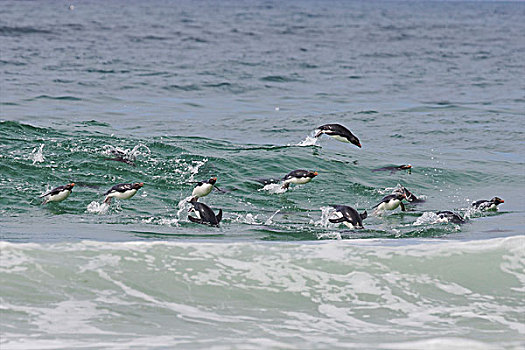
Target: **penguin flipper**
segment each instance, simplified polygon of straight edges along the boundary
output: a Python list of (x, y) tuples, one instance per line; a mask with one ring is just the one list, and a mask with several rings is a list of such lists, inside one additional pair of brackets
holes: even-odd
[(403, 202), (400, 203), (401, 211), (406, 211), (405, 204), (404, 206)]
[(360, 214), (361, 219), (363, 220), (367, 218), (367, 211), (365, 210), (364, 212)]
[(290, 185), (290, 183), (284, 183), (281, 188), (282, 189), (288, 189)]
[(347, 220), (343, 217), (335, 219), (330, 219), (328, 220), (332, 223), (340, 223), (345, 221)]
[(319, 130), (314, 137), (316, 138), (322, 135), (323, 133), (323, 131), (321, 130)]
[(192, 222), (201, 224), (199, 223), (202, 223), (202, 220), (191, 216), (188, 216), (188, 219)]
[(224, 193), (225, 193), (227, 192), (222, 190), (216, 186), (214, 186), (214, 189), (219, 192)]
[(216, 214), (217, 224), (218, 222), (219, 224), (222, 219), (222, 209), (219, 209), (219, 211), (217, 215)]

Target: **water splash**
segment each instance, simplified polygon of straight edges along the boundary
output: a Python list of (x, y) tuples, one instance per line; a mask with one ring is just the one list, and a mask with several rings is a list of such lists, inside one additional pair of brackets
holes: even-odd
[(188, 164), (187, 167), (190, 173), (190, 176), (189, 181), (194, 181), (194, 177), (197, 173), (198, 175), (199, 169), (209, 160), (206, 158), (201, 161), (192, 161), (192, 164)]
[(324, 207), (320, 207), (321, 212), (321, 216), (320, 220), (317, 221), (311, 220), (310, 223), (316, 226), (326, 227), (333, 226), (335, 226), (329, 222), (329, 218), (331, 217), (334, 212), (334, 211), (333, 207), (327, 206), (322, 206)]
[(178, 222), (179, 221), (181, 220), (181, 216), (184, 212), (188, 212), (188, 210), (192, 208), (190, 201), (192, 198), (192, 196), (189, 196), (185, 198), (181, 200), (180, 200), (177, 206), (179, 208), (176, 214)]
[(288, 189), (282, 187), (282, 184), (267, 184), (261, 189), (258, 190), (260, 191), (265, 190), (272, 194), (278, 194), (285, 193)]
[(265, 222), (265, 225), (271, 225), (273, 223), (273, 219), (280, 211), (280, 209), (279, 209), (273, 213)]
[[(143, 156), (151, 154), (151, 150), (145, 145), (140, 143), (132, 149), (128, 149), (114, 146), (110, 145), (103, 145), (103, 153), (109, 155), (116, 155), (123, 156), (131, 160), (135, 160), (137, 156), (141, 155)], [(143, 148), (147, 151), (145, 152), (141, 152), (140, 149)]]
[(100, 203), (96, 201), (92, 201), (87, 207), (87, 212), (92, 213), (101, 214), (105, 214), (107, 213), (109, 209), (109, 205), (106, 203)]
[(300, 142), (295, 145), (296, 146), (304, 147), (307, 146), (315, 146), (318, 140), (319, 139), (315, 137), (310, 135), (308, 136), (306, 136), (306, 138)]
[(31, 159), (33, 160), (33, 164), (40, 163), (44, 162), (45, 159), (43, 155), (43, 149), (45, 145), (41, 143), (40, 147), (35, 147), (32, 152), (30, 158)]
[(154, 217), (150, 217), (141, 220), (142, 223), (151, 224), (155, 224), (163, 226), (176, 226), (176, 227), (180, 226), (179, 221), (181, 221), (177, 218), (172, 218)]
[(237, 217), (231, 221), (241, 223), (252, 225), (259, 225), (263, 223), (257, 221), (258, 217), (258, 215), (254, 215), (250, 213), (245, 214), (247, 215), (243, 215), (238, 213), (235, 214)]

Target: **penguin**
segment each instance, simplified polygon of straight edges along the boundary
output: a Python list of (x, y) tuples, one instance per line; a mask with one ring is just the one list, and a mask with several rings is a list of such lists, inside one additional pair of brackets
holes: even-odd
[(406, 211), (405, 207), (402, 201), (404, 199), (406, 199), (405, 195), (400, 193), (398, 193), (394, 194), (388, 195), (383, 198), (380, 203), (372, 208), (376, 208), (376, 211), (393, 210), (397, 208), (399, 206), (401, 206), (401, 211)]
[(57, 187), (46, 193), (38, 197), (40, 198), (44, 197), (48, 196), (47, 197), (42, 203), (43, 206), (49, 202), (60, 202), (68, 198), (71, 193), (73, 188), (75, 185), (75, 183), (70, 183), (70, 184), (62, 186)]
[(390, 171), (390, 174), (392, 174), (398, 171), (403, 170), (409, 170), (409, 174), (411, 171), (412, 166), (409, 164), (403, 164), (405, 165), (395, 166), (388, 166), (370, 170), (373, 172), (386, 171)]
[(405, 199), (409, 202), (415, 204), (422, 203), (426, 201), (417, 197), (407, 189), (403, 186), (400, 186), (402, 187), (396, 189), (394, 192), (394, 194), (399, 193), (405, 196)]
[(494, 211), (498, 209), (498, 205), (505, 202), (504, 201), (504, 200), (498, 197), (495, 197), (490, 200), (479, 200), (475, 202), (472, 203), (472, 207), (479, 210), (486, 211)]
[(283, 181), (282, 189), (288, 189), (290, 184), (290, 183), (299, 184), (305, 184), (311, 181), (314, 177), (318, 175), (319, 174), (315, 171), (299, 170), (294, 170), (289, 173), (282, 179)]
[(358, 138), (350, 132), (347, 128), (342, 125), (338, 124), (326, 124), (316, 128), (317, 132), (315, 136), (316, 138), (324, 134), (325, 134), (339, 141), (353, 144), (360, 148), (362, 147)]
[(111, 153), (116, 156), (113, 158), (104, 158), (104, 160), (116, 161), (124, 163), (131, 165), (135, 167), (136, 165), (134, 161), (136, 160), (135, 156), (128, 154), (117, 149), (111, 149), (110, 152)]
[(360, 214), (353, 208), (349, 206), (339, 205), (331, 205), (336, 210), (333, 215), (334, 215), (338, 218), (329, 218), (330, 223), (344, 223), (348, 227), (352, 229), (354, 228), (358, 228), (360, 229), (364, 227), (362, 221), (367, 218), (367, 212), (365, 211)]
[(188, 218), (191, 222), (213, 226), (218, 227), (220, 222), (222, 218), (222, 210), (221, 208), (216, 216), (212, 209), (206, 205), (202, 203), (198, 202), (196, 198), (193, 198), (190, 202), (194, 207), (189, 209), (189, 212), (196, 212), (197, 217), (188, 216)]
[(194, 182), (189, 182), (192, 183), (196, 183), (196, 185), (192, 192), (192, 199), (198, 200), (198, 198), (204, 197), (208, 195), (212, 190), (215, 187), (218, 191), (222, 191), (217, 187), (215, 186), (216, 180), (217, 182), (217, 177), (213, 177), (208, 180), (204, 181)]
[(435, 214), (439, 216), (439, 218), (437, 222), (451, 222), (457, 224), (462, 224), (466, 222), (464, 218), (463, 218), (458, 214), (454, 213), (450, 211), (440, 211)]
[(118, 184), (114, 186), (104, 194), (106, 197), (104, 203), (110, 204), (113, 197), (120, 199), (128, 199), (134, 196), (141, 187), (143, 187), (144, 183), (140, 183)]

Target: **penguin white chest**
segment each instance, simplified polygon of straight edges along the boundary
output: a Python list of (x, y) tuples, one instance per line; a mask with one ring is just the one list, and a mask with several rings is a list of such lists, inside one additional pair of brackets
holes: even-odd
[(350, 143), (347, 138), (344, 137), (340, 135), (328, 135), (330, 136), (336, 140), (342, 142)]
[(71, 191), (65, 190), (62, 191), (58, 193), (59, 194), (49, 196), (47, 200), (49, 202), (59, 202), (65, 200), (70, 195)]
[(206, 196), (212, 191), (213, 187), (214, 186), (208, 183), (204, 183), (204, 184), (195, 187), (192, 193), (192, 196), (197, 197), (202, 197)]
[(352, 229), (356, 228), (355, 227), (352, 223), (348, 221), (345, 221), (343, 222), (348, 228)]
[(379, 210), (393, 210), (397, 208), (400, 205), (401, 201), (397, 199), (392, 199), (387, 202), (385, 202), (381, 203), (378, 207)]
[(498, 210), (497, 209), (497, 205), (493, 203), (488, 203), (483, 210), (492, 211)]
[(137, 190), (135, 189), (131, 189), (123, 192), (120, 192), (116, 191), (109, 194), (108, 195), (107, 197), (111, 197), (119, 199), (128, 199), (134, 196), (137, 192)]
[(295, 177), (290, 179), (289, 179), (284, 182), (286, 183), (301, 184), (305, 184), (311, 181), (311, 178), (309, 177)]

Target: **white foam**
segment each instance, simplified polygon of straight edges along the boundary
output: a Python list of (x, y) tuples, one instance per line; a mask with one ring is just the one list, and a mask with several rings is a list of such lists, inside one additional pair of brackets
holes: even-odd
[(265, 222), (265, 225), (271, 225), (273, 223), (273, 219), (277, 213), (278, 214), (280, 211), (280, 209), (279, 209), (271, 215)]
[(254, 215), (250, 213), (248, 213), (245, 215), (240, 214), (236, 213), (235, 215), (237, 216), (233, 221), (233, 222), (246, 223), (244, 224), (255, 225), (259, 225), (263, 223), (256, 220), (258, 219), (258, 215)]
[(181, 200), (180, 200), (177, 207), (179, 208), (176, 214), (178, 220), (180, 221), (181, 219), (181, 215), (185, 212), (187, 212), (191, 207), (192, 209), (192, 204), (189, 202), (192, 197), (193, 196), (189, 196), (185, 198)]
[[(117, 146), (117, 147), (110, 145), (104, 145), (103, 148), (103, 153), (110, 155), (117, 153), (120, 154), (124, 154), (124, 155), (132, 160), (134, 160), (137, 156), (142, 155), (151, 155), (151, 150), (145, 145), (140, 143), (137, 145), (132, 149), (122, 148)], [(140, 149), (143, 148), (147, 151), (145, 152), (141, 152)]]
[(152, 223), (165, 226), (180, 226), (179, 221), (181, 221), (177, 218), (150, 217), (141, 220), (142, 223), (150, 224)]
[(323, 206), (325, 207), (320, 207), (321, 213), (321, 217), (318, 221), (314, 221), (312, 220), (309, 222), (315, 226), (327, 227), (332, 226), (330, 227), (336, 226), (329, 222), (329, 218), (331, 217), (334, 212), (334, 208), (333, 208), (329, 206)]
[(282, 184), (267, 184), (261, 189), (259, 189), (259, 191), (263, 190), (267, 191), (272, 194), (278, 194), (285, 193), (288, 189), (282, 187)]
[(35, 147), (32, 152), (30, 158), (31, 159), (33, 160), (33, 164), (37, 163), (41, 163), (44, 162), (45, 159), (43, 155), (43, 149), (45, 145), (43, 144), (42, 143), (39, 147)]
[(109, 205), (106, 203), (100, 203), (96, 201), (92, 201), (87, 207), (87, 210), (89, 213), (106, 214), (109, 209)]
[(307, 146), (313, 146), (317, 144), (318, 138), (316, 138), (312, 136), (306, 136), (306, 138), (300, 142), (295, 145), (296, 146), (304, 147)]
[(415, 222), (413, 224), (414, 226), (418, 226), (428, 224), (433, 224), (441, 221), (440, 217), (435, 213), (433, 212), (424, 212), (421, 217), (417, 218)]

